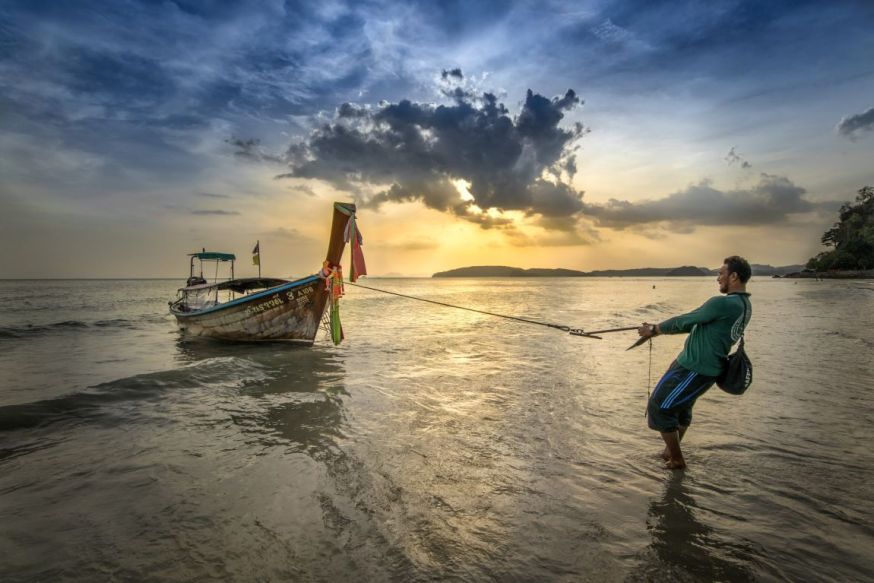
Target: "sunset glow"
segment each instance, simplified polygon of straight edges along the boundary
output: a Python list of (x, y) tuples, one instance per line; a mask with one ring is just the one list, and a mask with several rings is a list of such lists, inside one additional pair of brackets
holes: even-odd
[(520, 2), (444, 9), (428, 3), (399, 6), (391, 2), (299, 6), (254, 3), (208, 8), (195, 3), (133, 4), (124, 10), (96, 0), (80, 5), (7, 2), (0, 71), (6, 90), (0, 124), (0, 241), (11, 250), (0, 259), (2, 277), (92, 277), (179, 276), (187, 253), (204, 247), (243, 255), (260, 239), (265, 269), (278, 276), (313, 272), (320, 265), (333, 200), (356, 201), (372, 275), (422, 275), (471, 264), (591, 269), (716, 264), (726, 253), (741, 253), (756, 263), (800, 264), (820, 250), (819, 234), (834, 221), (837, 208), (873, 179), (870, 168), (874, 145), (872, 12), (859, 3), (832, 3), (826, 18), (818, 5), (710, 3), (682, 7), (683, 18), (667, 18), (675, 9), (636, 2), (552, 3), (542, 7)]

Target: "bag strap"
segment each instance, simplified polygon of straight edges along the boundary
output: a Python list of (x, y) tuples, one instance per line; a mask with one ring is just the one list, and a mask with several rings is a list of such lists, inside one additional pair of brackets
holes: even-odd
[(743, 311), (742, 320), (743, 329), (738, 347), (738, 349), (742, 349), (744, 345), (744, 340), (746, 321), (746, 300), (743, 295), (738, 294), (738, 295), (742, 302)]

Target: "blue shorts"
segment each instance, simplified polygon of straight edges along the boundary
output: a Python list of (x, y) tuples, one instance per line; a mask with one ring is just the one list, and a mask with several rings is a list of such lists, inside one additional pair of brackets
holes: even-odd
[(709, 389), (716, 382), (716, 377), (705, 376), (689, 370), (681, 366), (674, 361), (658, 383), (650, 397), (647, 410), (648, 425), (652, 429), (662, 432), (670, 432), (677, 431), (680, 426), (685, 427), (691, 425), (692, 415), (692, 409), (697, 398)]

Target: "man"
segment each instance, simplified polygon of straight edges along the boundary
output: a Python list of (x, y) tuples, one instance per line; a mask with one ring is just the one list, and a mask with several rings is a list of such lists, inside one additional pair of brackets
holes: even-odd
[(694, 402), (712, 386), (723, 369), (725, 359), (734, 343), (739, 340), (753, 313), (745, 285), (751, 276), (751, 268), (747, 260), (737, 255), (725, 258), (717, 279), (720, 293), (725, 295), (712, 297), (700, 307), (689, 313), (674, 317), (655, 325), (644, 323), (638, 330), (640, 336), (648, 338), (661, 334), (689, 333), (683, 349), (656, 386), (650, 398), (647, 411), (649, 427), (660, 432), (666, 445), (662, 455), (669, 469), (683, 469), (687, 467), (679, 445), (691, 422)]

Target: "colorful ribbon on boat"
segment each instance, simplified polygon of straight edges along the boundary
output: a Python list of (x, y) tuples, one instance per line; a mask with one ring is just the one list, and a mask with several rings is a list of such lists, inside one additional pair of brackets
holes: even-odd
[(363, 251), (361, 247), (363, 244), (363, 238), (358, 228), (354, 213), (352, 214), (347, 221), (344, 231), (344, 241), (350, 243), (351, 252), (350, 273), (350, 281), (354, 283), (361, 276), (367, 274)]
[[(339, 300), (344, 294), (342, 271), (341, 265), (333, 265), (326, 259), (319, 275), (325, 280), (325, 289), (328, 294), (329, 310), (329, 326), (332, 340), (336, 346), (344, 339), (344, 335), (340, 319), (339, 308)], [(354, 213), (349, 216), (344, 229), (344, 241), (350, 243), (351, 252), (350, 273), (350, 281), (355, 282), (361, 276), (367, 274), (362, 247), (364, 239), (359, 231)], [(350, 213), (341, 209), (346, 215)]]
[(326, 280), (326, 290), (331, 292), (331, 297), (337, 300), (345, 294), (343, 283), (342, 268), (340, 265), (333, 265), (327, 260), (323, 262), (323, 267), (320, 274), (322, 278)]
[(344, 338), (340, 317), (339, 308), (339, 299), (344, 295), (344, 291), (342, 273), (342, 268), (338, 265), (332, 265), (326, 260), (323, 265), (320, 275), (325, 281), (325, 289), (328, 294), (329, 312), (329, 325), (332, 341), (337, 346)]

